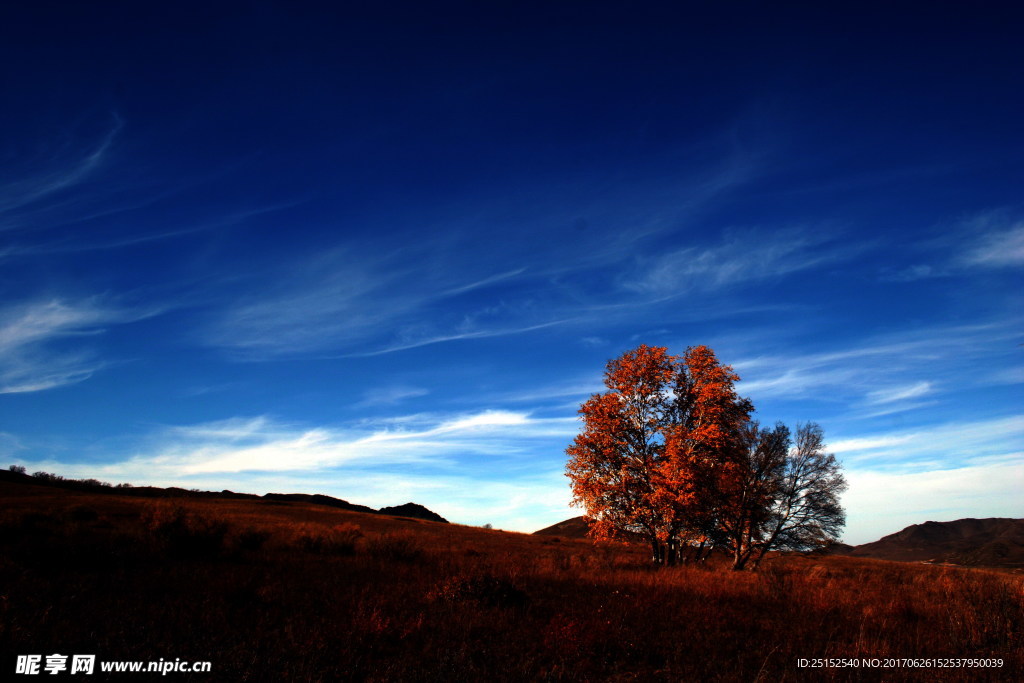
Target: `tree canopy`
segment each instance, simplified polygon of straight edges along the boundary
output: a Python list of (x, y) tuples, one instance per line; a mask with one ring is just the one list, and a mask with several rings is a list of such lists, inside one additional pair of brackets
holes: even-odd
[(571, 481), (574, 504), (585, 509), (592, 535), (600, 539), (641, 538), (650, 544), (654, 563), (669, 564), (703, 559), (715, 548), (726, 548), (732, 555), (734, 569), (756, 564), (772, 549), (811, 550), (834, 542), (846, 519), (837, 498), (846, 485), (835, 457), (825, 452), (822, 428), (813, 423), (798, 426), (795, 445), (786, 425), (763, 428), (752, 418), (753, 404), (735, 392), (739, 376), (706, 346), (689, 347), (681, 356), (669, 355), (667, 348), (642, 345), (608, 362), (605, 376), (606, 391), (592, 396), (579, 409), (584, 427), (568, 448), (567, 475)]

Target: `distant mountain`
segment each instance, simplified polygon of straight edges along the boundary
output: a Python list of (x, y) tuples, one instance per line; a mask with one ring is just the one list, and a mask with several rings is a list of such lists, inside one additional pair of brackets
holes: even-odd
[(870, 543), (857, 546), (847, 554), (854, 557), (865, 557), (901, 561), (925, 561), (975, 566), (1024, 567), (1024, 519), (1000, 518), (972, 519), (968, 518), (947, 522), (930, 521), (914, 525)]
[(836, 542), (827, 547), (824, 552), (827, 554), (848, 555), (855, 549), (855, 547), (841, 542)]
[(362, 505), (350, 503), (347, 501), (320, 494), (290, 494), (268, 493), (262, 498), (272, 500), (318, 504), (353, 511), (374, 514), (379, 514), (419, 519), (444, 523), (449, 522), (445, 519), (422, 505), (410, 502), (399, 506), (384, 507), (378, 510)]
[(555, 524), (535, 532), (534, 535), (557, 536), (568, 538), (586, 538), (589, 528), (582, 515)]
[[(589, 526), (582, 515), (560, 522), (548, 527), (535, 532), (534, 535), (555, 536), (566, 538), (581, 539), (588, 538)], [(643, 542), (643, 538), (637, 535), (633, 535), (625, 534), (624, 540), (636, 542)]]
[(306, 503), (323, 505), (351, 511), (369, 513), (377, 513), (377, 510), (366, 506), (350, 503), (344, 500), (321, 494), (292, 494), (268, 493), (263, 496), (264, 499), (271, 500)]
[(399, 506), (384, 507), (377, 511), (380, 514), (420, 519), (437, 522), (448, 523), (447, 520), (423, 506), (415, 503), (410, 502)]
[[(930, 521), (911, 526), (871, 543), (855, 546), (837, 543), (826, 550), (830, 554), (834, 554), (899, 561), (947, 563), (968, 566), (1024, 568), (1024, 519), (998, 518), (976, 519), (971, 518), (945, 522)], [(568, 519), (535, 532), (534, 535), (586, 538), (588, 527), (582, 516)]]

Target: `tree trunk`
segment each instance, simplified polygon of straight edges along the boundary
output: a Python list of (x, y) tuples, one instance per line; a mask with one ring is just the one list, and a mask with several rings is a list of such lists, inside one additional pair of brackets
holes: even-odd
[(700, 545), (696, 549), (693, 555), (694, 561), (696, 563), (702, 563), (704, 560), (703, 554), (705, 548), (707, 544), (707, 539), (706, 537), (701, 540)]
[(652, 561), (657, 565), (663, 564), (664, 560), (664, 549), (659, 541), (655, 540), (651, 540), (652, 552)]
[(743, 552), (738, 548), (734, 551), (734, 559), (732, 567), (732, 571), (740, 571), (744, 568), (749, 557), (749, 553)]
[(703, 541), (700, 547), (699, 547), (696, 559), (699, 563), (703, 563), (707, 560), (714, 548), (714, 544), (707, 544)]

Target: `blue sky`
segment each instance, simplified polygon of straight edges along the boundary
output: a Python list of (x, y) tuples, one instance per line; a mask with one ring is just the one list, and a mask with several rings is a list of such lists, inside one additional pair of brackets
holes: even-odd
[(737, 369), (763, 423), (818, 421), (848, 474), (846, 541), (861, 544), (912, 523), (966, 517), (1021, 516), (1024, 459), (1022, 267), (1024, 263), (1024, 84), (1019, 17), (1009, 3), (985, 7), (887, 3), (848, 14), (836, 7), (763, 4), (488, 3), (345, 6), (264, 2), (234, 5), (37, 3), (0, 10), (5, 105), (0, 112), (0, 455), (10, 464), (109, 481), (248, 491), (322, 492), (374, 507), (416, 501), (457, 522), (531, 531), (571, 516), (564, 450), (580, 426), (575, 410), (600, 384), (606, 360), (643, 342), (673, 350), (706, 343)]

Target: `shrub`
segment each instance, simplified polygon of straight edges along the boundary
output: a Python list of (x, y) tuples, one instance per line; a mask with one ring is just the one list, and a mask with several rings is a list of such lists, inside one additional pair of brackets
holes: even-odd
[(418, 561), (423, 557), (424, 552), (414, 534), (406, 532), (391, 532), (367, 539), (366, 546), (367, 552), (374, 557), (389, 562), (405, 562), (410, 563)]
[(26, 474), (26, 467), (19, 465), (11, 465), (8, 470), (17, 474)]
[(487, 606), (508, 608), (526, 605), (529, 601), (528, 596), (509, 581), (486, 574), (479, 576), (469, 576), (459, 575), (450, 577), (437, 586), (428, 596), (432, 600), (450, 603), (473, 601)]
[(363, 536), (359, 526), (355, 524), (345, 523), (326, 528), (309, 525), (302, 527), (295, 536), (296, 545), (302, 550), (316, 554), (349, 556), (355, 554), (357, 543)]
[(225, 547), (224, 541), (230, 526), (222, 520), (206, 515), (189, 511), (181, 505), (156, 504), (150, 506), (143, 512), (142, 519), (144, 525), (153, 535), (155, 539), (174, 554), (186, 557), (206, 557), (218, 555)]

